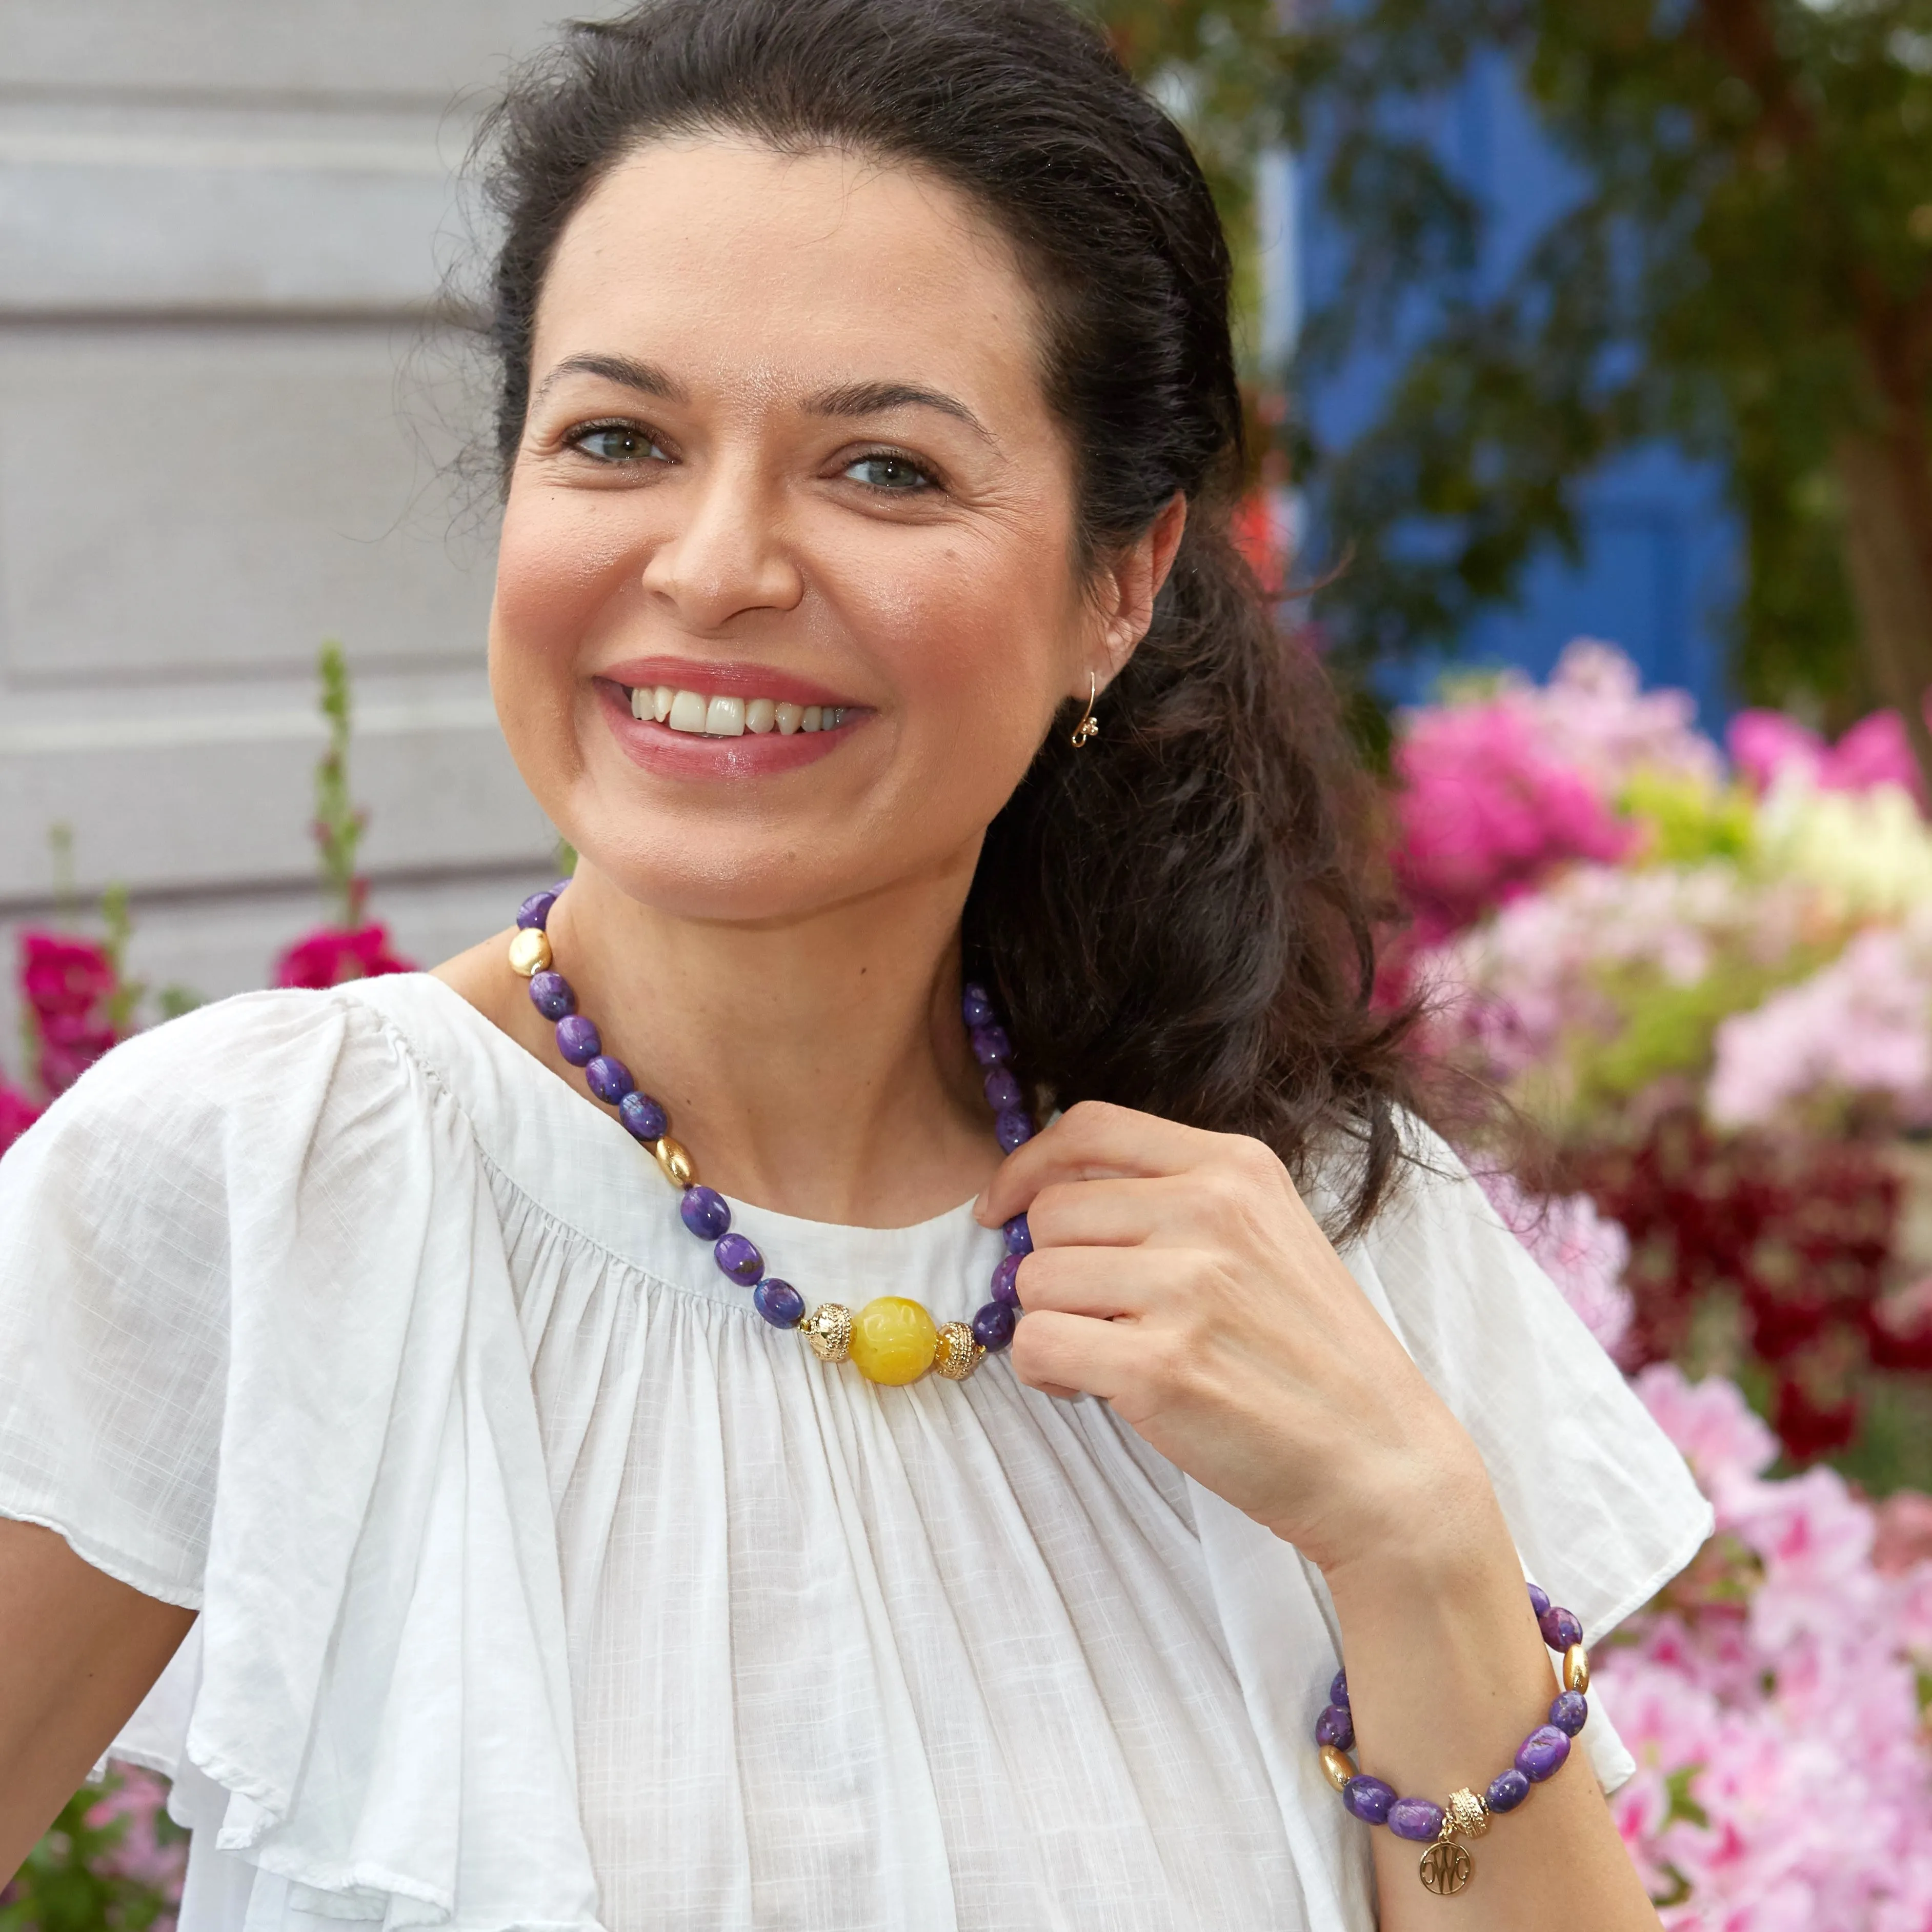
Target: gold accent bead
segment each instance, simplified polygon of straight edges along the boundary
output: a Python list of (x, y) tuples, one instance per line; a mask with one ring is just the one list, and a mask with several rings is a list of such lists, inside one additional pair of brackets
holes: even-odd
[(681, 1190), (696, 1184), (698, 1172), (690, 1154), (681, 1144), (667, 1134), (651, 1144), (651, 1150), (665, 1178)]
[(976, 1341), (968, 1324), (956, 1321), (944, 1324), (938, 1330), (938, 1351), (933, 1366), (939, 1376), (961, 1382), (971, 1376), (986, 1352)]
[(1324, 1774), (1332, 1786), (1338, 1792), (1341, 1792), (1356, 1774), (1354, 1765), (1345, 1753), (1334, 1745), (1324, 1745), (1321, 1748), (1320, 1759)]
[(849, 1355), (853, 1326), (851, 1312), (842, 1305), (827, 1304), (813, 1310), (800, 1325), (800, 1330), (820, 1361), (832, 1364), (843, 1362)]
[(1452, 1792), (1445, 1804), (1445, 1827), (1443, 1836), (1452, 1832), (1471, 1838), (1482, 1836), (1489, 1829), (1492, 1820), (1490, 1808), (1484, 1798), (1466, 1786)]
[(546, 933), (539, 928), (520, 928), (512, 938), (508, 948), (508, 962), (514, 971), (527, 980), (551, 967), (553, 958), (552, 950)]
[(890, 1386), (905, 1386), (921, 1378), (933, 1366), (938, 1343), (938, 1327), (929, 1312), (917, 1301), (906, 1297), (884, 1296), (869, 1300), (854, 1317), (848, 1349), (852, 1364), (868, 1381)]
[(1569, 1647), (1564, 1654), (1562, 1668), (1562, 1681), (1565, 1690), (1587, 1693), (1590, 1682), (1590, 1668), (1585, 1647), (1580, 1642)]

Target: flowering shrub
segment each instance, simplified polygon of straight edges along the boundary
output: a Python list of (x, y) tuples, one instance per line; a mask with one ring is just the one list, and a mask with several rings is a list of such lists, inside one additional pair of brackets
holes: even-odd
[[(1462, 692), (1406, 718), (1394, 765), (1402, 784), (1400, 868), (1415, 914), (1401, 970), (1426, 1004), (1426, 1046), (1503, 1092), (1550, 1136), (1558, 1184), (1586, 1195), (1628, 1234), (1630, 1318), (1618, 1346), (1629, 1364), (1693, 1355), (1748, 1372), (1790, 1453), (1801, 1459), (1845, 1449), (1858, 1438), (1874, 1375), (1932, 1370), (1932, 1258), (1906, 1256), (1898, 1133), (1932, 1129), (1932, 833), (1915, 801), (1908, 744), (1897, 718), (1868, 719), (1833, 746), (1773, 714), (1745, 713), (1730, 733), (1732, 762), (1693, 729), (1688, 696), (1640, 692), (1633, 669), (1606, 645), (1572, 645), (1549, 685)], [(1562, 801), (1540, 845), (1493, 802), (1507, 792), (1522, 814)], [(1537, 791), (1520, 782), (1524, 756), (1535, 760)], [(1921, 1454), (1917, 1479), (1932, 1484), (1932, 1456)]]
[(1920, 1684), (1932, 1664), (1932, 1556), (1880, 1565), (1878, 1513), (1823, 1468), (1780, 1482), (1763, 1480), (1778, 1444), (1732, 1384), (1714, 1378), (1694, 1386), (1672, 1366), (1645, 1370), (1636, 1385), (1652, 1412), (1684, 1454), (1714, 1507), (1718, 1532), (1700, 1557), (1597, 1659), (1596, 1680), (1639, 1769), (1611, 1801), (1618, 1826), (1670, 1932), (1921, 1932), (1932, 1922), (1932, 1768)]
[(116, 1765), (102, 1786), (86, 1787), (68, 1803), (15, 1880), (0, 1887), (0, 1932), (172, 1932), (185, 1870), (187, 1836), (166, 1816), (164, 1781), (141, 1769)]

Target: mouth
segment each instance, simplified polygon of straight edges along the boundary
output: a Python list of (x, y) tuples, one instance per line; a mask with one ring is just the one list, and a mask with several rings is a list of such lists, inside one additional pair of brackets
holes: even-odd
[(764, 695), (746, 697), (663, 685), (628, 687), (621, 686), (634, 720), (659, 724), (672, 731), (692, 736), (730, 737), (776, 733), (782, 736), (836, 730), (844, 726), (850, 706), (798, 703)]
[(621, 749), (632, 761), (673, 778), (699, 781), (750, 778), (793, 771), (832, 752), (875, 713), (869, 706), (839, 700), (840, 694), (770, 667), (659, 659), (614, 664), (592, 680)]

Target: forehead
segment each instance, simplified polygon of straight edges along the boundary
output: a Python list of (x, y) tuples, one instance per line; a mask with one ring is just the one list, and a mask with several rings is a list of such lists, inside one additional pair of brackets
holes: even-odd
[(1040, 407), (1036, 310), (1016, 251), (964, 194), (925, 171), (842, 151), (783, 154), (747, 139), (655, 141), (610, 171), (566, 225), (553, 255), (536, 316), (533, 376), (569, 354), (620, 350), (668, 364), (687, 382), (778, 392), (883, 374), (947, 386), (975, 407)]

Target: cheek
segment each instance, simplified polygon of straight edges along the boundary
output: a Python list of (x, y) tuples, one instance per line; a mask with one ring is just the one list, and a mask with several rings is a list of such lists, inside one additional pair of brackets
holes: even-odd
[(616, 520), (567, 492), (518, 491), (512, 488), (500, 537), (493, 620), (493, 652), (506, 663), (533, 674), (545, 665), (568, 671), (579, 643), (631, 575), (630, 534)]

